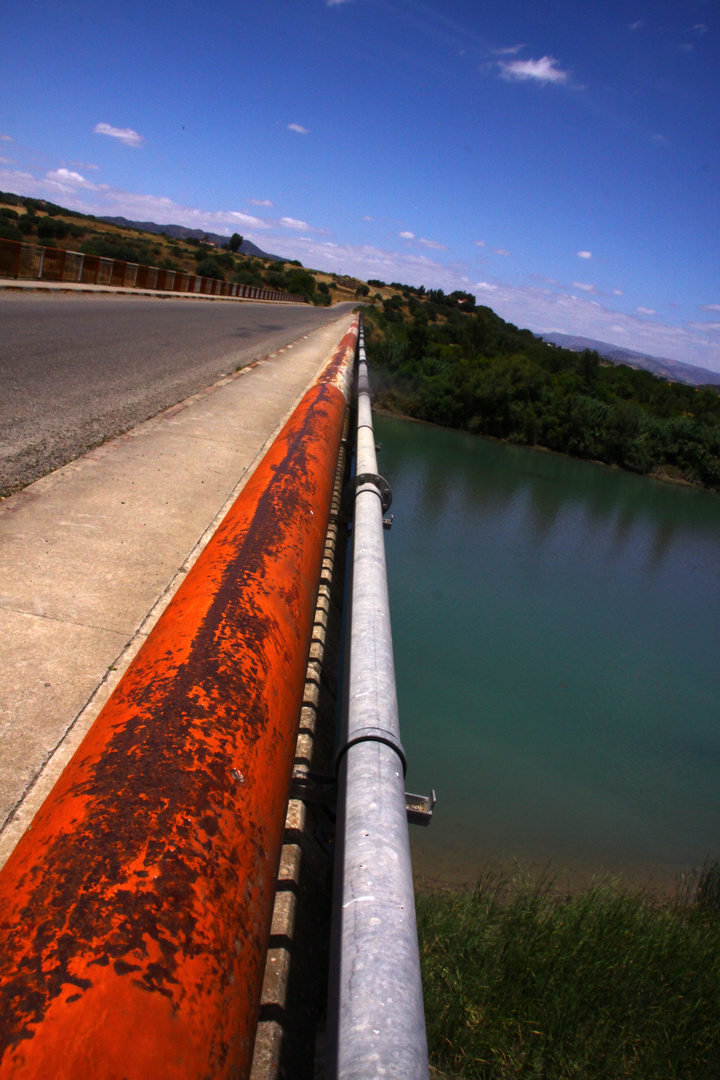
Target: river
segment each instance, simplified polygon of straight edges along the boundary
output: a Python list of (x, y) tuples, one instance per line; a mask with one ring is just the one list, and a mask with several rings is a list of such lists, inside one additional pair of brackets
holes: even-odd
[(518, 862), (532, 870), (546, 864), (569, 879), (604, 872), (623, 873), (630, 881), (666, 885), (679, 873), (720, 852), (720, 498), (711, 492), (673, 485), (543, 451), (500, 444), (459, 432), (377, 415), (380, 470), (392, 484), (394, 524), (386, 544), (402, 737), (408, 756), (407, 790), (423, 793), (435, 787), (439, 799), (430, 829), (410, 829), (416, 876), (470, 882), (487, 861)]

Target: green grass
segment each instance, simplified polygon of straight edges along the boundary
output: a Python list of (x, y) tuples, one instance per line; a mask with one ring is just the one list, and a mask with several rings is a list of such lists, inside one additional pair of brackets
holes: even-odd
[(671, 1077), (704, 1080), (720, 1077), (720, 873), (716, 864), (684, 884), (675, 900), (663, 900), (631, 890), (619, 882), (604, 882), (569, 894), (560, 892), (549, 876), (532, 881), (517, 873), (505, 876), (497, 870), (486, 871), (473, 891), (417, 891), (417, 911), (430, 1057), (436, 1077), (495, 1078), (658, 1080)]

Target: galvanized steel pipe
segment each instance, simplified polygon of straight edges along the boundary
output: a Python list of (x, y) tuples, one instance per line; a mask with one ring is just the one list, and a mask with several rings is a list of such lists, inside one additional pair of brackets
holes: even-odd
[[(346, 716), (339, 746), (337, 840), (332, 940), (328, 1069), (331, 1080), (425, 1080), (429, 1073), (404, 786), (405, 757), (400, 740), (385, 560), (381, 484), (368, 478), (356, 487), (353, 523), (352, 584), (350, 618), (349, 677)], [(361, 330), (358, 367), (357, 476), (378, 476), (366, 357)]]
[(355, 322), (305, 396), (228, 513), (82, 743), (0, 875), (0, 1078), (18, 1080), (241, 1080), (249, 1075), (312, 626), (357, 336)]

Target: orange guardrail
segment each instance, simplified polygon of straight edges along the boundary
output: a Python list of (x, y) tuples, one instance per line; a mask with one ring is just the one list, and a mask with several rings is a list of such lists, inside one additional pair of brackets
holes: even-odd
[(10, 240), (0, 239), (0, 278), (26, 279), (133, 288), (289, 302), (305, 302), (305, 297), (274, 290), (250, 286), (107, 258), (60, 249), (32, 245)]
[(143, 646), (0, 874), (0, 1078), (19, 1080), (191, 1080), (247, 1077), (250, 1068), (317, 590), (357, 337), (356, 320), (261, 462)]

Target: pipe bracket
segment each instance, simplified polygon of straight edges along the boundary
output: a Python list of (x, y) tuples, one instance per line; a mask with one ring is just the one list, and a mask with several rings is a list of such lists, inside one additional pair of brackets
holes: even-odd
[(376, 491), (380, 497), (381, 501), (383, 514), (386, 513), (392, 503), (392, 492), (389, 484), (381, 475), (374, 473), (361, 473), (351, 478), (344, 488), (342, 501), (345, 506), (349, 506), (361, 490), (371, 489)]
[(403, 777), (407, 771), (407, 761), (403, 745), (392, 733), (384, 729), (376, 727), (363, 727), (356, 730), (338, 750), (335, 760), (336, 773), (343, 757), (351, 747), (363, 742), (376, 742), (384, 744), (390, 747), (398, 754), (403, 766)]

